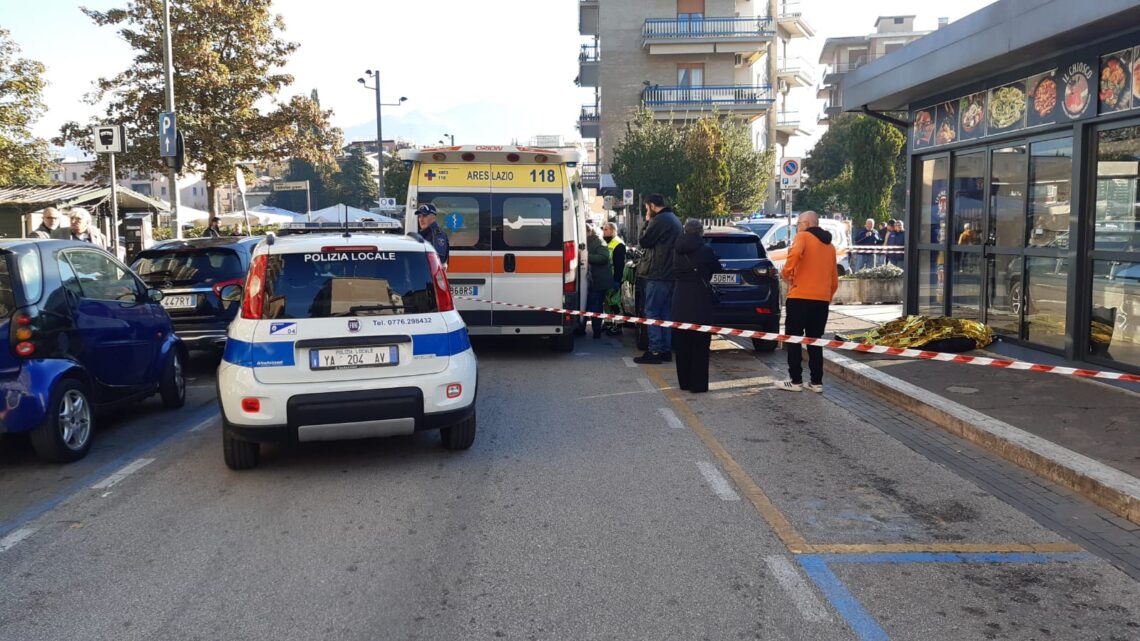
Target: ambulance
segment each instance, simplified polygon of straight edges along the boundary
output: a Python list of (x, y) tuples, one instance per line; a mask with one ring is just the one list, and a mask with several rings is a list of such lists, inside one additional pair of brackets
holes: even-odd
[(514, 146), (465, 145), (400, 151), (402, 159), (411, 165), (406, 211), (406, 230), (417, 231), (416, 207), (430, 203), (438, 210), (437, 221), (448, 237), (450, 246), (447, 273), (456, 306), (472, 335), (548, 335), (557, 350), (571, 352), (580, 317), (559, 313), (523, 309), (502, 303), (577, 310), (585, 308), (586, 293), (585, 228), (588, 213), (580, 182), (579, 152)]

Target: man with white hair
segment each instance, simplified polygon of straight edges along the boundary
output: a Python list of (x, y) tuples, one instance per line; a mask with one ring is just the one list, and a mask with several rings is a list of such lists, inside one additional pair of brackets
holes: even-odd
[(91, 215), (87, 209), (81, 207), (71, 208), (69, 213), (71, 224), (68, 239), (76, 241), (88, 242), (105, 250), (108, 246), (105, 237), (101, 234), (97, 228), (91, 225)]

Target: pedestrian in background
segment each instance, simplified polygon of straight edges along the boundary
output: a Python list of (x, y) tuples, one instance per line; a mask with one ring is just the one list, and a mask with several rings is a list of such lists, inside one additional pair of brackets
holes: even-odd
[(436, 251), (444, 268), (446, 269), (449, 256), (449, 240), (446, 234), (439, 226), (437, 222), (437, 211), (433, 204), (428, 203), (418, 207), (415, 213), (421, 237), (431, 245)]
[[(671, 313), (674, 282), (674, 245), (681, 233), (681, 223), (671, 208), (667, 207), (663, 195), (653, 194), (647, 198), (645, 219), (648, 223), (639, 237), (639, 247), (644, 251), (638, 267), (638, 279), (644, 282), (645, 302), (645, 315), (651, 319), (671, 320)], [(647, 328), (649, 348), (644, 354), (634, 359), (638, 364), (658, 364), (672, 361), (671, 336), (669, 329), (652, 325)]]
[[(588, 265), (587, 312), (601, 313), (606, 292), (612, 287), (613, 271), (608, 247), (599, 236), (594, 225), (587, 224), (587, 261)], [(591, 317), (591, 323), (594, 339), (600, 339), (602, 332), (602, 319), (598, 317)]]
[(58, 209), (54, 207), (48, 207), (43, 210), (41, 218), (41, 223), (32, 233), (32, 238), (45, 239), (50, 239), (54, 237), (59, 225), (60, 214)]
[[(684, 224), (683, 233), (674, 245), (675, 287), (672, 304), (671, 317), (673, 321), (705, 325), (711, 324), (715, 302), (712, 295), (711, 277), (720, 267), (720, 260), (703, 239), (703, 225), (698, 219), (689, 219)], [(696, 393), (708, 392), (710, 334), (691, 330), (672, 329), (672, 344), (675, 349), (677, 378), (680, 389)]]
[[(603, 239), (609, 251), (613, 274), (613, 280), (612, 289), (606, 292), (603, 308), (606, 313), (621, 315), (621, 284), (624, 272), (626, 259), (626, 247), (624, 242), (618, 234), (617, 225), (609, 221), (603, 228)], [(621, 321), (609, 321), (609, 328), (605, 331), (609, 335), (615, 336), (621, 334)]]
[[(785, 333), (790, 336), (822, 337), (828, 319), (830, 302), (838, 288), (838, 274), (836, 264), (836, 251), (830, 233), (819, 227), (818, 216), (814, 211), (801, 213), (797, 221), (797, 234), (785, 262), (781, 276), (790, 285), (785, 308)], [(802, 350), (799, 343), (786, 343), (790, 380), (777, 383), (777, 389), (799, 393), (805, 386), (803, 382)], [(822, 393), (823, 358), (821, 346), (808, 346), (810, 381), (806, 386), (811, 392)]]
[[(865, 220), (864, 227), (855, 234), (853, 240), (854, 245), (861, 248), (875, 248), (879, 246), (881, 241), (875, 228), (874, 219), (869, 218)], [(858, 252), (856, 255), (856, 265), (854, 266), (857, 271), (873, 267), (875, 254), (872, 252)]]
[(886, 244), (889, 247), (897, 249), (888, 253), (887, 256), (888, 262), (901, 268), (904, 262), (905, 234), (902, 220), (894, 220), (893, 230), (889, 234)]
[(91, 215), (86, 208), (76, 207), (69, 210), (70, 222), (70, 232), (68, 239), (76, 241), (87, 242), (106, 250), (108, 246), (106, 239), (98, 229), (91, 225)]
[(213, 215), (209, 220), (208, 225), (202, 236), (214, 238), (221, 237), (221, 232), (219, 228), (220, 224), (220, 219)]

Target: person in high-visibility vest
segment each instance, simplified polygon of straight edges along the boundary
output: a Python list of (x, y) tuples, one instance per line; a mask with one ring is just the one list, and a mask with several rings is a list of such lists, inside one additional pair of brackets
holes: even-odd
[[(613, 287), (605, 293), (603, 308), (605, 313), (616, 314), (621, 314), (622, 309), (621, 300), (621, 284), (626, 262), (626, 245), (617, 232), (616, 223), (610, 222), (603, 225), (603, 239), (607, 244), (610, 255), (613, 272)], [(606, 333), (612, 336), (620, 335), (622, 324), (618, 321), (607, 321), (608, 325)]]

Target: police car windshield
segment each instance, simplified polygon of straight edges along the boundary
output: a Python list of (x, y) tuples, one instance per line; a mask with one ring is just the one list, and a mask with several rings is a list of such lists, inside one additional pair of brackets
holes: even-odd
[(437, 310), (435, 295), (426, 255), (422, 252), (348, 251), (330, 251), (317, 253), (269, 255), (266, 276), (266, 302), (264, 319), (289, 319), (414, 314), (432, 313)]

